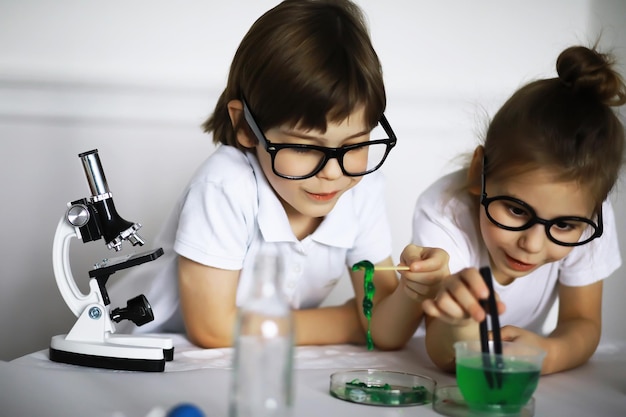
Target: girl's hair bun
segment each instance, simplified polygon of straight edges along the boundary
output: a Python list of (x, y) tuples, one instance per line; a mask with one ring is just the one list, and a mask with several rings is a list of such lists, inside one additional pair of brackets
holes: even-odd
[(605, 105), (618, 106), (626, 103), (626, 88), (620, 75), (613, 69), (614, 61), (612, 56), (583, 46), (573, 46), (565, 50), (559, 55), (556, 65), (557, 72), (561, 81), (575, 92), (592, 96)]

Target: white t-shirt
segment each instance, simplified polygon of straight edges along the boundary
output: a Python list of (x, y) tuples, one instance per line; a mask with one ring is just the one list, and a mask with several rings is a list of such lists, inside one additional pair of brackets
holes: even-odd
[(163, 247), (165, 254), (156, 260), (136, 267), (126, 276), (114, 283), (109, 290), (112, 305), (125, 305), (126, 300), (143, 292), (151, 304), (155, 320), (139, 328), (128, 322), (117, 324), (119, 330), (146, 332), (184, 332), (184, 327), (179, 307), (177, 279), (177, 257), (181, 255), (198, 263), (222, 269), (241, 270), (237, 293), (237, 303), (239, 306), (252, 285), (254, 256), (267, 244), (279, 252), (283, 261), (283, 290), (293, 309), (317, 308), (352, 264), (367, 259), (376, 264), (392, 254), (391, 235), (386, 209), (383, 175), (378, 171), (365, 176), (355, 187), (343, 194), (333, 209), (314, 232), (302, 240), (298, 240), (292, 231), (285, 211), (265, 177), (255, 156), (230, 146), (221, 146), (199, 167), (154, 243), (154, 247)]
[[(606, 278), (610, 275), (621, 265), (621, 261), (612, 206), (608, 200), (602, 205), (604, 229), (603, 235), (587, 244), (573, 248), (569, 254), (559, 261), (547, 264), (507, 285), (501, 285), (494, 280), (494, 288), (506, 306), (506, 310), (500, 317), (501, 326), (512, 325), (530, 330), (545, 335), (552, 331), (556, 325), (555, 316), (549, 315), (557, 300), (557, 283), (567, 286), (585, 286)], [(424, 246), (439, 247), (445, 249), (450, 255), (450, 272), (455, 273), (464, 268), (473, 267), (477, 268), (489, 264), (489, 256), (474, 220), (478, 213), (474, 207), (476, 200), (471, 198), (468, 193), (455, 193), (453, 189), (463, 183), (467, 174), (466, 171), (458, 171), (440, 179), (433, 184), (419, 197), (414, 211), (413, 224), (413, 243)]]

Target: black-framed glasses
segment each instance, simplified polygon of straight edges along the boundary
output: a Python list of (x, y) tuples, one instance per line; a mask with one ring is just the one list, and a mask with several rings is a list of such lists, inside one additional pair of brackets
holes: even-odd
[(353, 177), (365, 175), (375, 171), (381, 167), (391, 150), (397, 144), (397, 139), (392, 129), (384, 115), (382, 115), (379, 124), (384, 131), (387, 138), (366, 141), (335, 148), (304, 144), (288, 144), (274, 143), (268, 140), (258, 125), (245, 99), (242, 99), (245, 119), (259, 141), (271, 157), (273, 171), (277, 176), (287, 179), (299, 180), (309, 178), (320, 172), (330, 159), (336, 159), (344, 175)]
[(511, 231), (523, 231), (538, 223), (544, 226), (547, 237), (556, 244), (569, 247), (583, 245), (602, 235), (603, 231), (602, 210), (599, 210), (597, 223), (587, 218), (576, 216), (563, 216), (548, 220), (538, 217), (534, 209), (526, 202), (510, 196), (502, 196), (488, 197), (485, 190), (486, 178), (485, 172), (486, 160), (483, 157), (483, 168), (481, 176), (481, 205), (485, 207), (486, 215), (491, 222), (500, 228)]

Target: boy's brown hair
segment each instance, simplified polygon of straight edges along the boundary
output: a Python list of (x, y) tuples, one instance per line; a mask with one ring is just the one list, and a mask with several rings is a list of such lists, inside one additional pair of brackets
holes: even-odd
[(377, 124), (385, 108), (386, 100), (381, 65), (371, 42), (363, 14), (357, 6), (348, 0), (286, 0), (264, 14), (252, 26), (239, 45), (231, 65), (227, 85), (217, 102), (214, 112), (203, 125), (205, 132), (213, 132), (213, 142), (242, 148), (236, 139), (237, 126), (233, 128), (227, 108), (228, 101), (245, 98), (262, 130), (285, 124), (324, 132), (328, 121), (341, 122), (360, 106), (365, 107), (365, 121), (372, 128)]

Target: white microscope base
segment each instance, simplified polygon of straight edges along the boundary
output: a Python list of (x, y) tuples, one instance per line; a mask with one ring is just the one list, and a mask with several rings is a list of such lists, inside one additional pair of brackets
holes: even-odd
[(105, 342), (112, 344), (150, 348), (161, 348), (166, 361), (170, 361), (173, 360), (173, 355), (174, 351), (173, 340), (170, 338), (147, 334), (138, 335), (122, 334), (109, 334)]
[[(107, 342), (67, 340), (65, 335), (59, 335), (52, 337), (49, 352), (52, 361), (91, 367), (121, 370), (159, 372), (164, 371), (165, 363), (164, 349), (160, 347), (133, 346)], [(173, 356), (173, 347), (171, 351)]]

